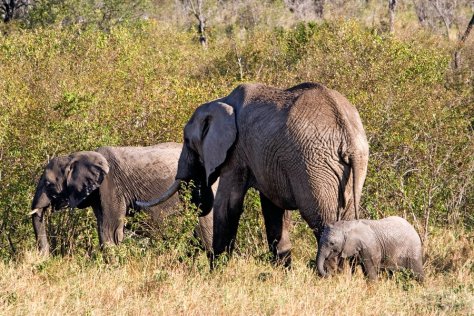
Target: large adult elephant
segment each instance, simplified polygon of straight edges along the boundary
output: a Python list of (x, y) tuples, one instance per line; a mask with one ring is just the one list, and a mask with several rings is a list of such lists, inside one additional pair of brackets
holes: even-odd
[(164, 201), (178, 189), (181, 181), (197, 180), (210, 186), (220, 176), (220, 181), (214, 202), (213, 251), (214, 256), (233, 249), (239, 220), (243, 207), (244, 195), (251, 186), (259, 191), (271, 250), (277, 255), (289, 252), (290, 245), (284, 209), (298, 209), (319, 240), (324, 225), (340, 219), (358, 218), (358, 207), (366, 175), (369, 149), (364, 130), (357, 110), (339, 93), (316, 83), (304, 83), (285, 90), (258, 84), (241, 84), (227, 96), (202, 105), (197, 108), (184, 129), (184, 144), (179, 160), (176, 181), (162, 197), (149, 202), (137, 203), (142, 207), (148, 207)]
[[(47, 165), (39, 181), (32, 203), (32, 219), (39, 250), (44, 253), (49, 253), (49, 247), (43, 215), (46, 208), (51, 207), (56, 210), (68, 207), (81, 209), (92, 206), (96, 219), (101, 247), (108, 244), (119, 244), (123, 239), (125, 216), (129, 214), (129, 210), (134, 208), (134, 202), (138, 199), (148, 199), (161, 194), (173, 183), (177, 168), (177, 164), (183, 144), (173, 143), (164, 143), (155, 146), (145, 147), (102, 147), (94, 151), (75, 152), (67, 156), (60, 156), (52, 159)], [(196, 188), (192, 193), (192, 201), (200, 206), (205, 213), (211, 214), (211, 210), (214, 196), (212, 190), (206, 186), (202, 189), (197, 181)], [(200, 217), (199, 224), (196, 230), (206, 248), (210, 248), (212, 241), (212, 214), (205, 217)], [(178, 196), (174, 195), (165, 203), (150, 210), (153, 219), (158, 220), (176, 210)]]

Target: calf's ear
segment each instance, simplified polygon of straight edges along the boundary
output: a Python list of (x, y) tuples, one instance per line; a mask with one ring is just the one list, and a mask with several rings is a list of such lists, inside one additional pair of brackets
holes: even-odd
[(104, 156), (96, 152), (91, 152), (79, 152), (72, 155), (70, 163), (66, 168), (66, 172), (67, 178), (66, 182), (68, 193), (70, 206), (73, 208), (77, 207), (84, 199), (100, 186), (109, 171), (109, 165)]
[(354, 238), (354, 237), (347, 234), (345, 234), (344, 237), (344, 243), (343, 248), (341, 253), (341, 257), (344, 258), (352, 257), (356, 255), (360, 252), (360, 241), (358, 238)]
[(35, 211), (35, 213), (40, 211), (44, 208), (48, 207), (51, 203), (51, 199), (47, 196), (46, 191), (46, 182), (44, 174), (43, 174), (38, 182), (34, 197), (32, 201), (31, 209)]

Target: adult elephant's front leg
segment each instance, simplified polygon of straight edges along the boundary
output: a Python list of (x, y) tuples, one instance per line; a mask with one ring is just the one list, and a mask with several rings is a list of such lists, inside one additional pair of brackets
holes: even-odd
[(244, 172), (227, 172), (227, 174), (221, 174), (219, 185), (214, 203), (213, 232), (213, 252), (211, 256), (211, 269), (214, 265), (214, 259), (224, 252), (232, 253), (235, 243), (239, 220), (243, 210), (243, 205), (244, 197), (247, 189)]
[(273, 255), (273, 258), (277, 264), (281, 264), (286, 267), (291, 266), (291, 250), (292, 246), (289, 238), (289, 234), (288, 230), (291, 223), (291, 216), (290, 212), (280, 208), (275, 205), (260, 192), (262, 211), (264, 218), (269, 248)]

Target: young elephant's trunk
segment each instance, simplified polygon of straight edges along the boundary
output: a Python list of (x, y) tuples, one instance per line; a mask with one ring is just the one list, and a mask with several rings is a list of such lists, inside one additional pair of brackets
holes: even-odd
[(51, 200), (50, 199), (46, 193), (45, 178), (46, 177), (42, 176), (39, 181), (36, 188), (34, 197), (33, 198), (31, 208), (33, 211), (37, 211), (47, 207), (51, 204)]
[(37, 247), (41, 254), (45, 255), (49, 255), (50, 252), (49, 245), (47, 237), (45, 221), (44, 214), (46, 210), (46, 208), (39, 210), (32, 214), (32, 219), (37, 245)]
[(32, 203), (31, 207), (32, 211), (29, 213), (32, 217), (32, 221), (36, 239), (37, 247), (41, 254), (48, 255), (50, 251), (46, 232), (45, 218), (45, 214), (47, 209), (51, 204), (51, 200), (46, 193), (45, 184), (45, 178), (46, 177), (42, 176), (38, 183)]
[(324, 267), (327, 256), (327, 252), (320, 249), (318, 249), (317, 258), (317, 267), (319, 274), (323, 277), (329, 276), (328, 275), (328, 273), (326, 271), (325, 267)]

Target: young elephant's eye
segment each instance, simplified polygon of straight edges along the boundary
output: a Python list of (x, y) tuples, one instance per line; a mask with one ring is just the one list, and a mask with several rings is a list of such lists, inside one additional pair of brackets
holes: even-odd
[(332, 241), (328, 243), (331, 245), (329, 246), (334, 246), (334, 242)]

